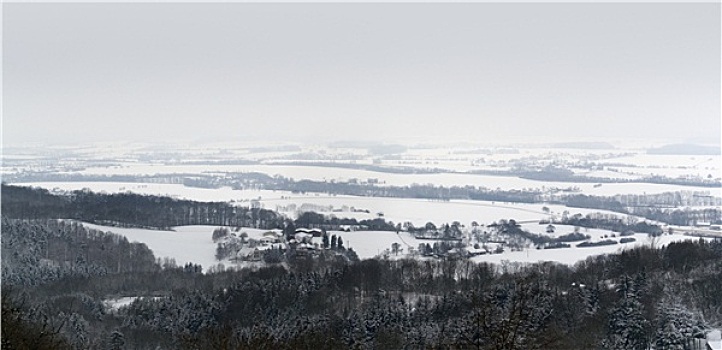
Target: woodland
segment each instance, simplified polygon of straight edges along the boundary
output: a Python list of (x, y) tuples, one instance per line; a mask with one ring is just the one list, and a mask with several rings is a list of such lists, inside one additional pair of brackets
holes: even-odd
[[(195, 264), (176, 265), (174, 261), (156, 258), (144, 244), (129, 242), (125, 237), (87, 228), (80, 221), (156, 227), (191, 224), (228, 225), (273, 228), (283, 225), (283, 219), (271, 212), (160, 197), (80, 193), (72, 197), (57, 196), (38, 190), (3, 187), (2, 208), (2, 349), (468, 349), (694, 349), (709, 330), (722, 326), (722, 241), (701, 239), (672, 243), (664, 247), (642, 246), (613, 255), (592, 256), (572, 266), (548, 262), (529, 264), (507, 262), (497, 265), (453, 257), (437, 259), (352, 259), (336, 254), (323, 254), (253, 269), (207, 271)], [(134, 301), (120, 308), (108, 308), (107, 300), (129, 296)]]

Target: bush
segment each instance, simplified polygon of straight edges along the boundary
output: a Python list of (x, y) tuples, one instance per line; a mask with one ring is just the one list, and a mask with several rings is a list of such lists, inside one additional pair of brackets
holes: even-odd
[(279, 263), (281, 262), (283, 257), (283, 253), (281, 250), (277, 249), (269, 249), (263, 252), (263, 261), (268, 264), (274, 264)]
[(553, 249), (568, 248), (572, 247), (569, 244), (558, 242), (554, 243), (551, 243), (545, 246), (544, 249)]
[(554, 238), (554, 242), (569, 242), (580, 241), (588, 239), (590, 239), (590, 236), (578, 232), (574, 232), (572, 233), (568, 233), (570, 234), (560, 236), (555, 239)]
[(609, 239), (597, 242), (583, 242), (577, 245), (577, 247), (592, 247), (599, 246), (614, 245), (618, 243), (617, 241)]

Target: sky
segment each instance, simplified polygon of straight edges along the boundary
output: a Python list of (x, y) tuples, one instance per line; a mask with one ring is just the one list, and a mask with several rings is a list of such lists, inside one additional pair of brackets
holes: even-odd
[(552, 140), (602, 140), (616, 138), (655, 138), (677, 142), (720, 143), (720, 73), (721, 55), (720, 2), (695, 4), (671, 3), (456, 3), (259, 4), (255, 3), (5, 3), (2, 10), (3, 60), (2, 120), (3, 148), (34, 142), (61, 144), (106, 141), (161, 142), (267, 141), (318, 142), (345, 140), (368, 140), (391, 143), (401, 140), (457, 140), (485, 142)]

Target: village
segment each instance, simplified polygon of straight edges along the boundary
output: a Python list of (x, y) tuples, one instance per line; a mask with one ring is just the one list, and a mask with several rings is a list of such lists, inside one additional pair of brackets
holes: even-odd
[(418, 228), (408, 223), (396, 225), (396, 231), (384, 231), (370, 230), (366, 225), (317, 225), (320, 227), (287, 227), (282, 230), (264, 230), (241, 228), (220, 227), (213, 230), (212, 239), (216, 246), (216, 260), (233, 264), (263, 263), (270, 264), (286, 262), (301, 258), (318, 259), (321, 255), (325, 257), (339, 255), (349, 259), (361, 259), (377, 257), (392, 259), (408, 258), (423, 259), (461, 259), (533, 249), (537, 250), (570, 248), (572, 243), (580, 248), (631, 243), (636, 241), (634, 231), (616, 232), (606, 229), (593, 229), (550, 222), (546, 220), (517, 222), (512, 219), (499, 221), (485, 225), (474, 222), (467, 226), (455, 221), (450, 224), (443, 224), (438, 227), (430, 222)]

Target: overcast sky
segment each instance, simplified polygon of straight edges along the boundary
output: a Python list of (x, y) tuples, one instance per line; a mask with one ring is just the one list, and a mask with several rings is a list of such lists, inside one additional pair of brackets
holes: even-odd
[(498, 141), (544, 137), (565, 140), (644, 137), (720, 143), (720, 3), (698, 4), (528, 4), (367, 4), (3, 4), (3, 147), (29, 142), (66, 143), (97, 141), (146, 141), (283, 140), (320, 142), (347, 138), (389, 141), (406, 138)]

